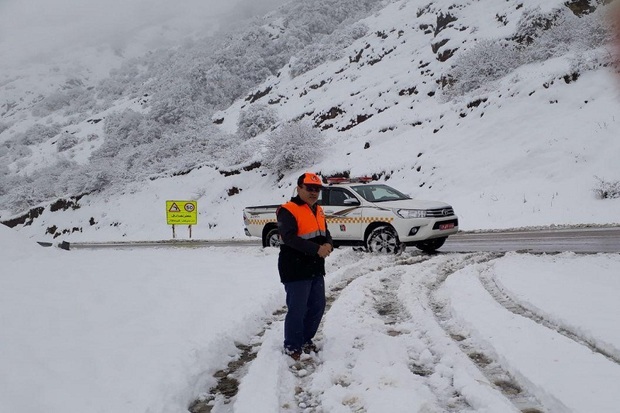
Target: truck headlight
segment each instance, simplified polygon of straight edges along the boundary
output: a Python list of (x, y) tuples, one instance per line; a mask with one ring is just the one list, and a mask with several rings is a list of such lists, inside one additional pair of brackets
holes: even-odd
[(426, 216), (426, 210), (410, 209), (396, 209), (398, 210), (394, 210), (394, 213), (399, 216), (406, 219), (413, 218), (425, 218)]

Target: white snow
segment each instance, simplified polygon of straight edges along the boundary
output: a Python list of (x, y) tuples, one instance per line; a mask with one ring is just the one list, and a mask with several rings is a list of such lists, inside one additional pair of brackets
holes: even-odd
[[(618, 254), (533, 256), (515, 253), (486, 262), (483, 254), (447, 254), (431, 257), (409, 252), (399, 257), (370, 255), (340, 248), (328, 259), (327, 294), (335, 299), (326, 315), (317, 340), (323, 351), (309, 357), (309, 367), (298, 371), (281, 351), (283, 322), (277, 314), (284, 304), (284, 293), (277, 276), (277, 250), (254, 247), (235, 247), (78, 250), (66, 251), (34, 245), (3, 225), (0, 229), (0, 254), (3, 264), (0, 280), (0, 307), (2, 335), (0, 342), (0, 412), (182, 412), (202, 394), (206, 395), (218, 382), (212, 375), (240, 356), (236, 343), (252, 346), (258, 357), (233, 374), (240, 379), (239, 393), (227, 403), (221, 394), (213, 400), (214, 412), (271, 413), (281, 411), (366, 412), (440, 412), (444, 411), (517, 412), (516, 407), (481, 372), (449, 335), (456, 331), (505, 368), (551, 412), (615, 412), (620, 365), (583, 345), (523, 316), (513, 314), (493, 300), (480, 281), (481, 276), (495, 280), (506, 294), (556, 325), (565, 326), (601, 348), (619, 354), (617, 316), (620, 312), (617, 277), (620, 270)], [(436, 302), (444, 303), (449, 319), (438, 322), (433, 309)], [(444, 284), (440, 278), (446, 271), (449, 275)]]
[[(446, 286), (451, 305), (457, 316), (471, 328), (498, 353), (502, 361), (532, 387), (533, 391), (555, 411), (612, 412), (617, 410), (617, 391), (620, 378), (620, 363), (611, 361), (598, 353), (594, 353), (587, 347), (529, 319), (510, 313), (491, 298), (478, 281), (478, 274), (486, 269), (471, 266), (458, 272), (447, 280)], [(542, 307), (541, 314), (558, 314), (567, 325), (579, 330), (604, 330), (599, 336), (593, 334), (590, 338), (595, 343), (605, 343), (601, 338), (617, 334), (617, 320), (613, 320), (619, 309), (617, 299), (611, 297), (603, 292), (615, 281), (617, 293), (618, 256), (578, 257), (568, 255), (562, 258), (554, 258), (557, 264), (550, 268), (548, 258), (517, 257), (520, 271), (515, 271), (514, 262), (508, 264), (511, 268), (504, 271), (496, 267), (490, 271), (500, 274), (499, 278), (506, 280), (506, 285), (520, 285), (520, 299), (528, 305), (530, 300)], [(593, 286), (588, 278), (595, 269), (603, 268), (608, 263), (614, 263), (608, 269), (597, 274), (604, 281)], [(534, 279), (540, 280), (524, 286), (522, 278)], [(575, 307), (581, 307), (586, 316), (576, 315)], [(502, 267), (507, 263), (501, 260), (497, 263)], [(546, 296), (544, 302), (540, 302), (540, 296)], [(511, 256), (506, 259), (511, 262), (515, 257)], [(617, 352), (619, 346), (610, 346)]]
[[(0, 226), (0, 412), (101, 413), (183, 413), (196, 398), (207, 399), (229, 362), (239, 360), (242, 346), (251, 346), (257, 357), (229, 374), (240, 381), (237, 394), (229, 399), (215, 390), (213, 413), (338, 412), (519, 412), (531, 407), (554, 413), (617, 413), (620, 376), (620, 278), (620, 255), (441, 254), (429, 257), (409, 250), (401, 256), (375, 256), (338, 248), (328, 259), (327, 290), (333, 302), (316, 339), (323, 351), (307, 357), (301, 369), (282, 353), (284, 292), (277, 275), (277, 251), (255, 247), (233, 247), (73, 250), (40, 247), (34, 242), (157, 240), (172, 238), (164, 219), (166, 199), (198, 200), (199, 218), (192, 235), (196, 239), (245, 239), (241, 212), (244, 206), (279, 203), (289, 199), (298, 170), (280, 180), (257, 169), (227, 176), (208, 166), (184, 175), (131, 184), (123, 191), (83, 196), (79, 209), (52, 212), (49, 207), (31, 224), (15, 230)], [(464, 230), (619, 223), (620, 199), (596, 199), (593, 193), (599, 178), (620, 181), (618, 127), (620, 108), (616, 81), (604, 67), (583, 72), (577, 82), (563, 82), (577, 54), (523, 67), (471, 95), (450, 102), (425, 98), (437, 91), (436, 78), (445, 70), (417, 25), (435, 22), (433, 13), (416, 18), (417, 2), (396, 2), (368, 19), (369, 34), (347, 49), (343, 59), (327, 63), (295, 79), (285, 76), (270, 79), (271, 95), (287, 97), (276, 108), (285, 120), (312, 111), (323, 113), (338, 104), (347, 111), (325, 133), (330, 144), (328, 156), (309, 169), (327, 174), (350, 170), (352, 175), (382, 173), (388, 184), (416, 197), (445, 201), (454, 206)], [(488, 8), (486, 1), (452, 10), (470, 30), (447, 29), (441, 36), (452, 37), (446, 47), (468, 48), (472, 32), (479, 39), (510, 35), (520, 12), (514, 1)], [(51, 74), (40, 77), (5, 75), (3, 91), (6, 101), (19, 98), (13, 86), (40, 94), (46, 94), (65, 79)], [(25, 173), (54, 161), (51, 145), (41, 145), (22, 166)], [(243, 100), (222, 111), (225, 129), (233, 133)], [(518, 384), (527, 395), (520, 399), (500, 390), (497, 380)], [(375, 115), (347, 132), (335, 132), (360, 113)], [(84, 122), (74, 127), (82, 140), (102, 127)], [(76, 148), (75, 159), (83, 163), (93, 148), (85, 143)], [(357, 66), (348, 62), (362, 47), (368, 52)], [(26, 128), (19, 122), (3, 133), (1, 140)], [(545, 11), (562, 2), (530, 1)], [(379, 65), (367, 61), (396, 46)], [(510, 23), (506, 27), (495, 20), (495, 13), (505, 13)], [(399, 95), (399, 91), (417, 85), (418, 95)], [(452, 1), (436, 0), (437, 9), (452, 6)], [(137, 102), (124, 101), (115, 108), (136, 107)], [(478, 107), (466, 106), (478, 98), (488, 99)], [(179, 238), (188, 238), (186, 228), (176, 228)], [(323, 87), (309, 88), (324, 79), (331, 82)], [(492, 369), (475, 360), (480, 353)], [(390, 34), (386, 40), (375, 35), (379, 30)], [(419, 75), (422, 62), (430, 74)], [(102, 67), (118, 65), (109, 58)], [(403, 27), (402, 37), (392, 30)]]
[(2, 273), (0, 281), (2, 339), (0, 345), (0, 411), (13, 412), (38, 411), (60, 412), (83, 411), (101, 412), (144, 411), (148, 408), (169, 411), (171, 405), (178, 409), (179, 401), (198, 395), (200, 385), (208, 385), (215, 368), (226, 362), (234, 340), (245, 341), (265, 314), (280, 306), (283, 294), (274, 271), (277, 250), (253, 251), (245, 249), (114, 250), (69, 252), (28, 245), (27, 257), (22, 242), (6, 226), (0, 226)]

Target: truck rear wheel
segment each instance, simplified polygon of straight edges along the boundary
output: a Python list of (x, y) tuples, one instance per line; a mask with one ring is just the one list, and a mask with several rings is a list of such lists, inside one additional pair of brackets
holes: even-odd
[(371, 252), (376, 253), (399, 254), (405, 249), (405, 245), (400, 242), (394, 229), (387, 225), (382, 225), (372, 230), (367, 237), (366, 242), (367, 249)]
[(442, 246), (445, 242), (447, 238), (448, 237), (445, 237), (441, 238), (437, 238), (431, 239), (417, 243), (415, 246), (419, 249), (427, 253), (433, 253)]
[(263, 247), (279, 247), (281, 243), (281, 239), (279, 235), (278, 231), (276, 227), (269, 229), (266, 234), (263, 241)]

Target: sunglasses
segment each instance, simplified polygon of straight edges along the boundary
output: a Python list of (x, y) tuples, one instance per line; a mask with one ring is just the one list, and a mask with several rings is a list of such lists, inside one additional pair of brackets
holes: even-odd
[(317, 193), (321, 191), (322, 189), (322, 187), (321, 186), (309, 185), (304, 185), (305, 190), (309, 192), (317, 192)]

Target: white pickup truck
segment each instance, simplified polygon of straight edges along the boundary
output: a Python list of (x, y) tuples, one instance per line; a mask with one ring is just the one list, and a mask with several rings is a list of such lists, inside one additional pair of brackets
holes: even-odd
[[(426, 252), (433, 252), (442, 246), (449, 235), (458, 233), (458, 219), (451, 206), (442, 202), (413, 199), (388, 185), (368, 182), (368, 179), (350, 180), (346, 179), (334, 180), (328, 179), (328, 183), (321, 192), (319, 202), (325, 213), (329, 230), (336, 246), (346, 245), (365, 246), (370, 252), (398, 253), (402, 251), (406, 245), (412, 245)], [(280, 240), (277, 228), (276, 210), (280, 205), (248, 206), (243, 211), (246, 235), (261, 238), (264, 247), (279, 246)]]

